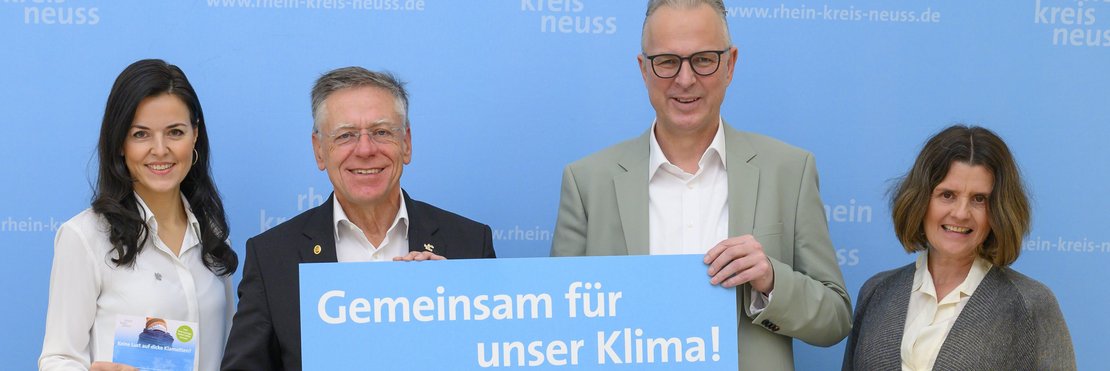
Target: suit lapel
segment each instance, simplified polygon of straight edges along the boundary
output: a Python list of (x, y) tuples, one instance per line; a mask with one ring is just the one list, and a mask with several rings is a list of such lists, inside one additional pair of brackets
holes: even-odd
[(648, 211), (648, 165), (650, 129), (633, 142), (631, 147), (618, 159), (618, 164), (625, 172), (614, 177), (614, 190), (617, 198), (618, 210), (623, 230), (626, 249), (629, 255), (645, 255), (649, 254)]
[(335, 243), (333, 194), (321, 205), (311, 210), (311, 214), (305, 224), (302, 232), (308, 240), (301, 246), (296, 246), (302, 263), (337, 262), (337, 256)]
[(760, 174), (759, 169), (750, 162), (758, 155), (745, 137), (726, 123), (722, 126), (725, 131), (728, 184), (728, 212), (729, 218), (728, 237), (735, 237), (752, 233), (754, 229), (756, 207), (757, 203), (759, 178)]
[(451, 254), (450, 247), (444, 241), (440, 241), (436, 236), (438, 229), (438, 225), (435, 219), (430, 216), (427, 212), (412, 200), (406, 192), (402, 191), (408, 215), (408, 231), (409, 251), (428, 251), (446, 257)]

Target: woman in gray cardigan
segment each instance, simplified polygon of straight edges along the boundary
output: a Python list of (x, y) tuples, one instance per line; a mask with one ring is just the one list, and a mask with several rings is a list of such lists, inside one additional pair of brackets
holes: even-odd
[(896, 235), (907, 252), (919, 252), (915, 263), (873, 276), (860, 290), (843, 365), (844, 370), (1075, 370), (1075, 358), (1070, 336), (1055, 297), (1046, 286), (1008, 267), (1020, 253), (1022, 238), (1030, 228), (1030, 208), (1016, 163), (1004, 142), (994, 133), (981, 127), (951, 126), (928, 140), (909, 172), (899, 181), (890, 203)]

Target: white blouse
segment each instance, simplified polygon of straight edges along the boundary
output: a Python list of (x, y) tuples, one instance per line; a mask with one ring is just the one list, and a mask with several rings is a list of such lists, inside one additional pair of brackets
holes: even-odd
[(136, 194), (150, 234), (132, 266), (118, 266), (110, 260), (116, 257), (108, 236), (109, 224), (101, 215), (88, 208), (66, 222), (58, 230), (54, 245), (54, 257), (51, 274), (45, 336), (39, 363), (40, 370), (86, 370), (93, 361), (112, 361), (117, 315), (153, 317), (196, 322), (199, 326), (196, 365), (197, 370), (218, 370), (231, 322), (233, 297), (230, 277), (216, 275), (203, 265), (199, 224), (183, 195), (188, 222), (179, 258), (158, 237), (158, 226), (152, 212)]
[(914, 278), (900, 350), (903, 371), (924, 370), (931, 370), (941, 347), (956, 319), (988, 272), (993, 267), (991, 263), (980, 257), (976, 257), (964, 281), (942, 298), (938, 298), (931, 274), (928, 269), (928, 251), (919, 254), (916, 262)]

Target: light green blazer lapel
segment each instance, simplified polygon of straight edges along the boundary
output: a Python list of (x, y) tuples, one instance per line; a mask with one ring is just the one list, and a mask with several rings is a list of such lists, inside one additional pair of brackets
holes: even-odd
[(614, 177), (614, 189), (618, 205), (618, 211), (621, 222), (628, 255), (645, 255), (649, 254), (648, 211), (648, 169), (650, 129), (634, 141), (627, 151), (620, 156), (617, 163), (625, 172)]
[(759, 175), (759, 168), (750, 163), (757, 155), (754, 149), (745, 137), (725, 122), (723, 126), (725, 133), (728, 181), (728, 210), (729, 216), (728, 237), (735, 237), (753, 233), (755, 220), (755, 209), (757, 202)]
[[(622, 154), (616, 163), (626, 172), (614, 177), (614, 187), (628, 255), (645, 255), (649, 253), (648, 212), (648, 169), (650, 129), (634, 141), (629, 151)], [(725, 131), (728, 181), (729, 238), (753, 233), (758, 191), (759, 169), (750, 163), (756, 156), (754, 149), (743, 135), (725, 123), (723, 127)]]

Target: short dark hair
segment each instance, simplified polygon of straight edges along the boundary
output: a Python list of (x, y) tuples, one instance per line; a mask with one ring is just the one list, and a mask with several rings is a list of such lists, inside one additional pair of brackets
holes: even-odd
[(121, 154), (139, 104), (146, 98), (167, 94), (178, 97), (189, 110), (191, 123), (198, 132), (194, 147), (197, 160), (183, 180), (180, 188), (200, 226), (203, 262), (208, 269), (219, 275), (230, 275), (236, 270), (238, 263), (237, 255), (226, 242), (229, 230), (223, 205), (210, 171), (210, 153), (204, 117), (197, 95), (181, 68), (157, 59), (145, 59), (133, 63), (123, 70), (115, 81), (107, 100), (98, 143), (98, 178), (92, 202), (93, 210), (104, 217), (110, 225), (109, 237), (116, 255), (112, 260), (116, 265), (131, 266), (142, 248), (150, 232), (139, 209), (133, 186), (134, 181)]
[(958, 162), (973, 166), (983, 166), (994, 175), (994, 182), (988, 205), (988, 217), (991, 231), (977, 251), (977, 255), (997, 266), (1007, 266), (1015, 261), (1020, 253), (1023, 237), (1028, 233), (1031, 223), (1031, 209), (1018, 167), (1009, 148), (997, 134), (985, 128), (960, 124), (949, 127), (932, 136), (925, 144), (911, 169), (894, 186), (891, 200), (892, 220), (897, 237), (907, 252), (926, 250), (929, 244), (925, 236), (923, 224), (933, 190), (947, 175), (952, 163)]

